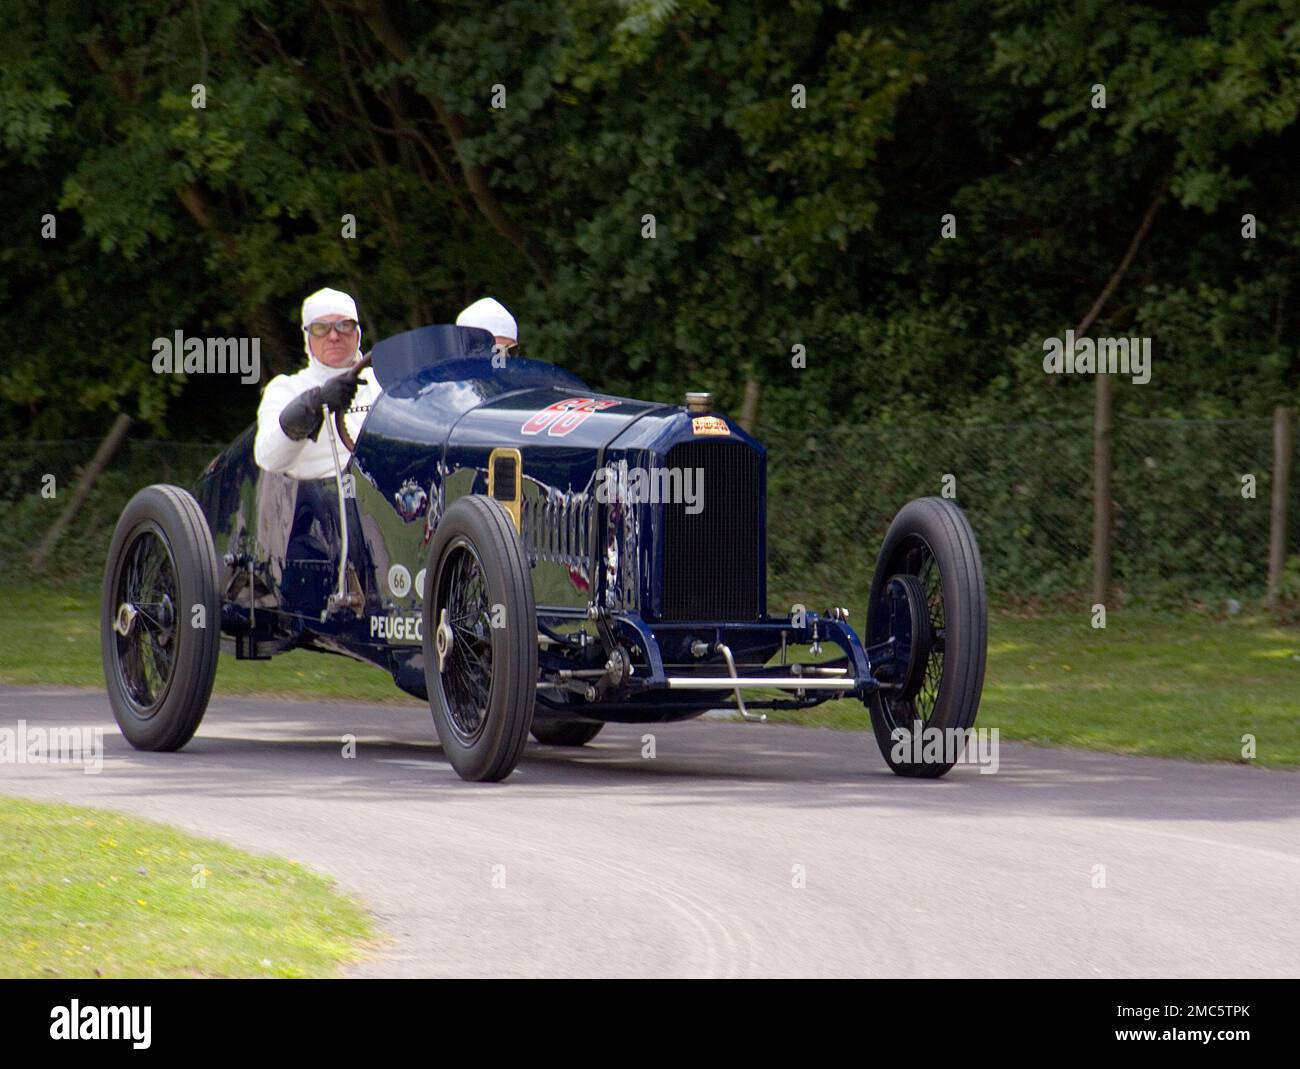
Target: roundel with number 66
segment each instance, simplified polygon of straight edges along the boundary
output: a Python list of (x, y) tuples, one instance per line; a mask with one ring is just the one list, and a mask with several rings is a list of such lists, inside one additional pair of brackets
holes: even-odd
[(599, 400), (592, 398), (567, 398), (550, 405), (536, 413), (521, 426), (521, 433), (525, 435), (537, 435), (545, 431), (551, 437), (563, 437), (577, 428), (594, 412), (616, 406), (619, 402), (615, 400)]

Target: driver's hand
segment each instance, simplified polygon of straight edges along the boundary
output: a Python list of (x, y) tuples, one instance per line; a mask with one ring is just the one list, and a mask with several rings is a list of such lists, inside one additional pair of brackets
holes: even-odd
[(358, 380), (352, 376), (345, 374), (332, 379), (320, 387), (320, 397), (322, 402), (332, 410), (346, 410), (358, 390)]
[(295, 441), (301, 441), (308, 438), (315, 439), (322, 425), (324, 412), (321, 401), (321, 388), (315, 387), (298, 396), (281, 411), (279, 421), (281, 428), (287, 437)]

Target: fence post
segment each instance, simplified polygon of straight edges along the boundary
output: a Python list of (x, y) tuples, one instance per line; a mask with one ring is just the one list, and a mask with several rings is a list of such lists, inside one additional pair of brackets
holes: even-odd
[(1287, 509), (1290, 486), (1291, 464), (1293, 449), (1293, 434), (1290, 409), (1280, 405), (1275, 408), (1273, 431), (1274, 448), (1270, 518), (1270, 539), (1267, 601), (1270, 606), (1275, 605), (1279, 594), (1287, 547)]
[(739, 420), (741, 427), (748, 433), (752, 433), (756, 422), (760, 388), (757, 380), (751, 377), (746, 381)]
[(1096, 376), (1095, 391), (1093, 493), (1093, 539), (1092, 543), (1093, 575), (1092, 604), (1104, 604), (1111, 577), (1112, 535), (1112, 492), (1111, 488), (1112, 460), (1113, 403), (1111, 377), (1100, 373)]

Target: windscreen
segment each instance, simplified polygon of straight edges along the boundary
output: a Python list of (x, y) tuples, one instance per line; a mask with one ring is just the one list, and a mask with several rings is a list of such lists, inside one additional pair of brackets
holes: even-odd
[(383, 339), (375, 345), (372, 351), (372, 368), (381, 387), (386, 390), (393, 384), (430, 365), (471, 355), (490, 355), (495, 339), (489, 332), (483, 329), (450, 325), (431, 325)]

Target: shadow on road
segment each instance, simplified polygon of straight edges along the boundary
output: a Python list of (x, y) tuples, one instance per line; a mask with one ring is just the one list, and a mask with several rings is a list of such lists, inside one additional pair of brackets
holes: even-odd
[[(8, 726), (23, 718), (32, 726), (87, 725), (104, 727), (104, 771), (93, 779), (105, 806), (116, 796), (138, 794), (141, 774), (156, 782), (161, 794), (179, 790), (259, 802), (307, 794), (338, 801), (430, 800), (453, 792), (457, 798), (508, 792), (511, 799), (569, 796), (593, 804), (610, 791), (648, 805), (685, 807), (727, 803), (797, 807), (904, 809), (912, 816), (1063, 815), (1110, 819), (1241, 822), (1291, 817), (1300, 812), (1300, 779), (1295, 772), (1003, 744), (997, 774), (980, 774), (975, 767), (959, 767), (940, 781), (913, 781), (894, 776), (886, 769), (871, 735), (780, 725), (703, 721), (658, 725), (608, 725), (593, 743), (577, 750), (529, 745), (516, 773), (503, 784), (468, 784), (459, 779), (442, 756), (430, 717), (423, 705), (364, 705), (294, 702), (265, 698), (215, 698), (197, 737), (178, 754), (142, 753), (131, 749), (118, 732), (103, 694), (62, 689), (0, 688), (0, 724)], [(355, 735), (355, 757), (344, 758), (343, 736)], [(654, 735), (655, 757), (642, 757), (646, 735)]]

